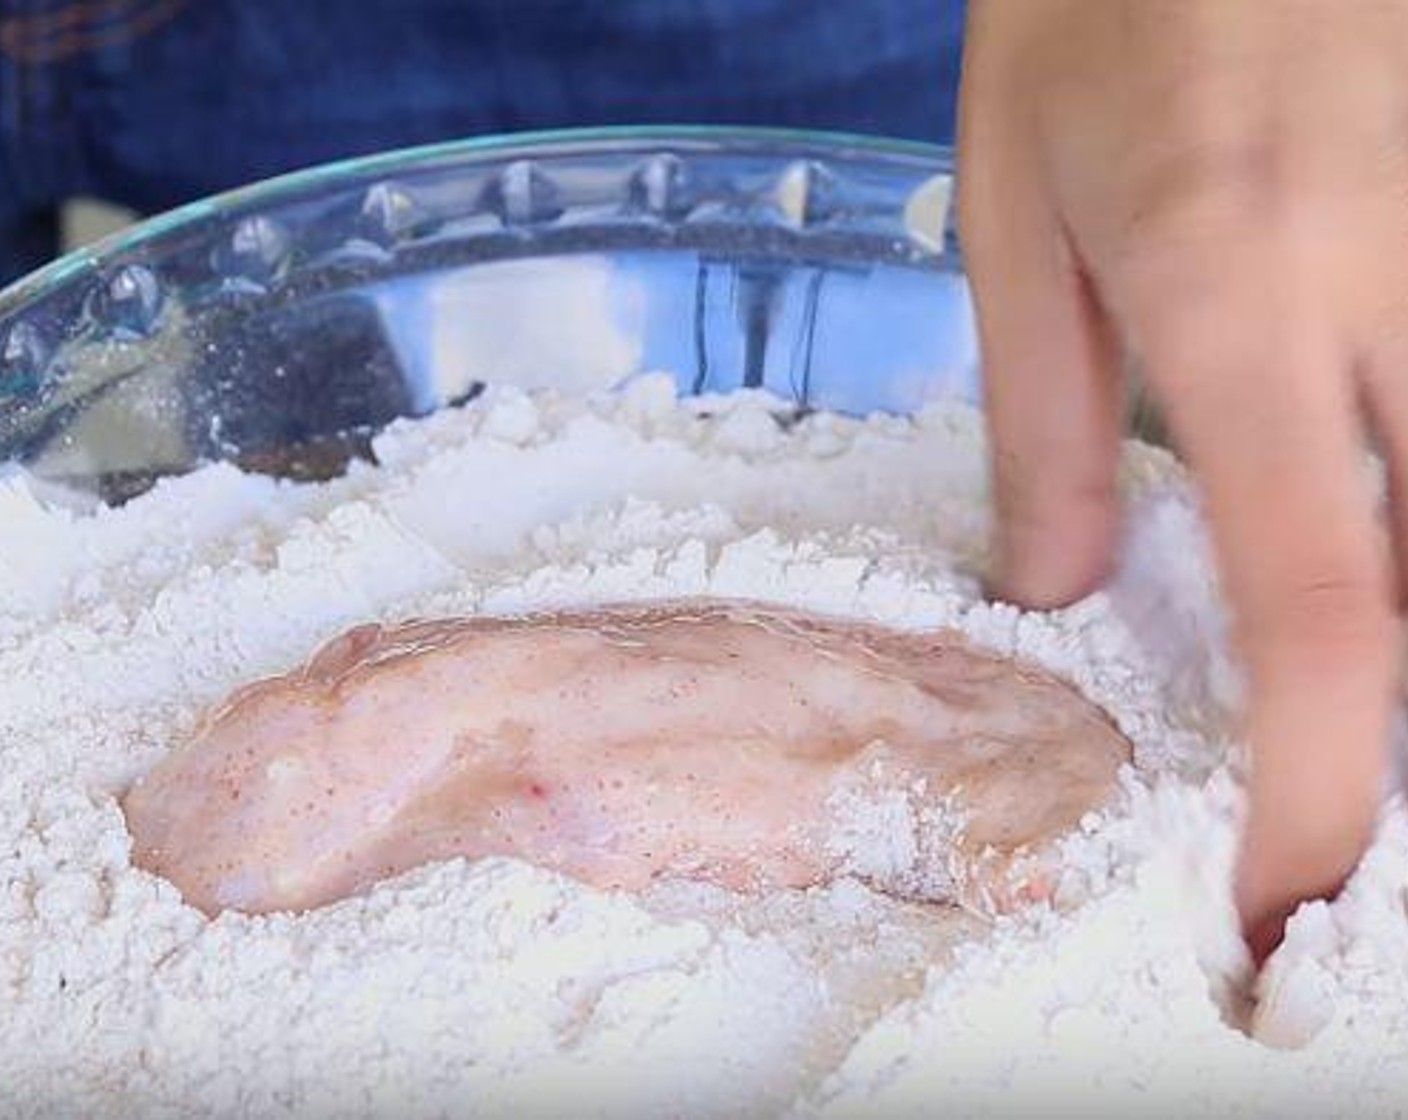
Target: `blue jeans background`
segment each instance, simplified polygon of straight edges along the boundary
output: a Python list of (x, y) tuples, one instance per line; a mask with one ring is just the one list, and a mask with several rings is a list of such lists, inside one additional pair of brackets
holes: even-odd
[(148, 212), (296, 167), (392, 147), (505, 130), (631, 123), (720, 123), (832, 128), (946, 142), (952, 141), (964, 0), (81, 0), (0, 0), (0, 284), (54, 255), (57, 206), (72, 195), (89, 194)]

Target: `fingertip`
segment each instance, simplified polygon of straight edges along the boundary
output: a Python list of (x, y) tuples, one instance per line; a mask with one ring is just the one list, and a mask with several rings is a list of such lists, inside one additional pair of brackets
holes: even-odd
[(1113, 573), (1118, 501), (1112, 492), (1075, 497), (1053, 494), (1038, 508), (1012, 508), (1014, 502), (999, 500), (996, 547), (993, 568), (986, 586), (989, 596), (1033, 611), (1062, 609), (1100, 589)]
[(997, 560), (986, 584), (987, 598), (1013, 604), (1025, 610), (1052, 611), (1068, 607), (1096, 592), (1107, 582), (1111, 567), (1104, 558), (1073, 559), (1072, 555), (1063, 550), (1029, 546), (1000, 546)]
[(1242, 937), (1258, 972), (1284, 939), (1286, 923), (1294, 909), (1294, 904), (1257, 912), (1239, 911)]
[(1287, 852), (1273, 857), (1267, 854), (1269, 838), (1253, 827), (1245, 837), (1234, 885), (1234, 899), (1243, 939), (1258, 970), (1283, 942), (1288, 921), (1303, 904), (1312, 901), (1334, 902), (1353, 873), (1368, 843), (1369, 836), (1355, 837), (1327, 860), (1316, 860), (1315, 855), (1324, 856), (1327, 848), (1340, 846), (1314, 842), (1299, 856), (1293, 858)]
[(1234, 885), (1234, 900), (1242, 939), (1252, 958), (1255, 968), (1259, 971), (1284, 938), (1285, 924), (1294, 908), (1294, 902), (1272, 902), (1267, 889), (1266, 876), (1258, 872), (1255, 849), (1248, 851), (1243, 837), (1244, 847), (1237, 864)]

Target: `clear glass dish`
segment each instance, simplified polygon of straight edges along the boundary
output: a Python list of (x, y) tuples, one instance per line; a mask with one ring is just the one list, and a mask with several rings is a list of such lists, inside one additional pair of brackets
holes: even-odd
[(646, 371), (669, 371), (690, 394), (765, 387), (800, 409), (909, 412), (940, 394), (977, 400), (977, 350), (968, 293), (949, 212), (953, 165), (948, 151), (917, 144), (834, 134), (722, 129), (612, 129), (478, 139), (397, 152), (311, 169), (189, 205), (61, 260), (0, 292), (0, 462), (20, 462), (39, 475), (121, 500), (162, 477), (217, 458), (292, 477), (326, 477), (368, 450), (370, 434), (392, 419), (462, 403), (493, 381), (584, 392), (610, 388)]

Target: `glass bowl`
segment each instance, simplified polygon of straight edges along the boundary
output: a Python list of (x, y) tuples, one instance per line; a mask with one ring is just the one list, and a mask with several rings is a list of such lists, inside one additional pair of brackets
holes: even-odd
[(391, 420), (462, 403), (495, 382), (584, 393), (609, 389), (645, 372), (668, 371), (687, 394), (765, 387), (796, 409), (909, 412), (941, 394), (977, 401), (977, 347), (968, 293), (950, 215), (952, 160), (948, 151), (919, 144), (845, 135), (770, 130), (669, 128), (527, 134), (450, 143), (321, 166), (194, 203), (61, 259), (0, 293), (0, 463), (17, 462), (42, 477), (122, 501), (161, 477), (218, 459), (290, 477), (329, 477), (369, 449), (370, 435)]

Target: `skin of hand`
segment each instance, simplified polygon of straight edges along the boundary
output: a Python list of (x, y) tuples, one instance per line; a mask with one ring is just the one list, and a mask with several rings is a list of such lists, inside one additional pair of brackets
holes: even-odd
[[(1056, 607), (1092, 591), (1108, 572), (1117, 525), (1115, 471), (1122, 414), (1120, 372), (1128, 360), (1139, 366), (1202, 490), (1248, 682), (1249, 807), (1236, 884), (1246, 941), (1259, 961), (1273, 949), (1299, 900), (1335, 895), (1371, 839), (1384, 778), (1399, 651), (1396, 613), (1408, 563), (1408, 0), (972, 0), (960, 118), (960, 219), (983, 345), (999, 527), (996, 593), (1029, 607)], [(1388, 517), (1380, 517), (1363, 450), (1372, 437), (1388, 464)]]

